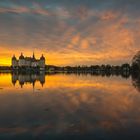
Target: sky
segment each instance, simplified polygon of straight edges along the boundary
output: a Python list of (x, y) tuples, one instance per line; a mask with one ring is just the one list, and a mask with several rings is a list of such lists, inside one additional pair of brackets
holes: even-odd
[(34, 50), (37, 59), (43, 54), (46, 58), (46, 64), (53, 65), (63, 66), (70, 65), (74, 66), (77, 65), (89, 65), (104, 64), (119, 65), (123, 63), (130, 63), (133, 57), (140, 49), (140, 4), (140, 0), (0, 0), (0, 65), (11, 65), (11, 57), (15, 54), (18, 58), (21, 52), (23, 52), (25, 56), (31, 56)]

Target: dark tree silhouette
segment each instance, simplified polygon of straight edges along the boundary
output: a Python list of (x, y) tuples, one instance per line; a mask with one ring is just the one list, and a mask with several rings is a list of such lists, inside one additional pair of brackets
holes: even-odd
[(140, 92), (140, 51), (133, 57), (132, 62), (132, 82), (134, 87)]
[(139, 74), (140, 70), (140, 51), (133, 57), (132, 62), (132, 71), (134, 72), (138, 72)]
[(127, 63), (123, 64), (122, 63), (121, 69), (124, 71), (129, 71), (130, 69), (130, 65)]

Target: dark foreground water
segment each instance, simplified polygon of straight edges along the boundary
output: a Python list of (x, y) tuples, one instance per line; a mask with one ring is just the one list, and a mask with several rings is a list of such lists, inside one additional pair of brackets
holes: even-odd
[(137, 139), (140, 140), (140, 100), (139, 83), (134, 83), (138, 81), (131, 80), (133, 78), (124, 79), (120, 77), (106, 77), (86, 75), (73, 75), (75, 74), (67, 75), (62, 74), (50, 75), (33, 75), (1, 74), (0, 77), (0, 140), (33, 140), (31, 139), (40, 140), (48, 140), (61, 139), (59, 140), (68, 139), (66, 140), (82, 139), (89, 140), (87, 139), (96, 140), (116, 140), (133, 140)]

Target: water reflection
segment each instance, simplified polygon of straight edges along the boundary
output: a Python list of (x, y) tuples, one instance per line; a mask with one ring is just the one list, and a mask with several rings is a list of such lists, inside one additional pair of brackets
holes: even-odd
[(42, 88), (45, 82), (45, 73), (33, 74), (29, 74), (25, 73), (27, 74), (19, 73), (21, 74), (15, 73), (13, 73), (11, 74), (12, 78), (12, 82), (14, 86), (15, 86), (15, 85), (17, 82), (18, 81), (21, 87), (21, 88), (25, 85), (23, 84), (28, 84), (29, 83), (33, 85), (34, 88), (36, 81), (39, 81), (42, 86)]
[[(44, 73), (38, 74), (20, 74), (14, 73), (11, 75), (0, 75), (0, 88), (3, 87), (5, 88), (0, 92), (0, 139), (27, 139), (33, 140), (34, 139), (48, 140), (53, 139), (99, 139), (110, 140), (115, 138), (121, 140), (128, 139), (133, 139), (131, 136), (140, 138), (140, 109), (137, 107), (140, 106), (140, 95), (138, 91), (132, 86), (132, 81), (138, 81), (137, 76), (128, 78), (123, 78), (120, 76), (114, 76), (106, 77), (108, 76), (92, 75), (88, 74), (84, 75), (80, 74), (79, 75), (73, 74), (63, 74), (45, 75)], [(32, 94), (32, 87), (30, 87), (30, 82), (33, 86), (33, 81), (35, 84), (35, 93), (37, 94)], [(18, 84), (18, 83), (24, 83), (22, 90)], [(43, 88), (41, 88), (40, 81), (44, 81)], [(16, 86), (12, 86), (13, 83)]]
[[(45, 83), (45, 76), (47, 75), (44, 73), (11, 73), (11, 78), (12, 76), (11, 80), (13, 85), (15, 86), (17, 82), (18, 82), (21, 87), (21, 89), (24, 85), (29, 83), (30, 85), (31, 83), (34, 89), (35, 85), (35, 84), (38, 80), (42, 86), (43, 87)], [(124, 73), (120, 75), (120, 74), (117, 75), (115, 74), (116, 77), (121, 76), (121, 78), (125, 78), (126, 79), (130, 78), (130, 76), (131, 76), (132, 81), (132, 85), (140, 92), (140, 74), (136, 73), (133, 73), (130, 75), (130, 73)], [(100, 74), (90, 73), (66, 73), (64, 74), (63, 72), (63, 75), (78, 75), (78, 76), (82, 75), (86, 76), (88, 75), (92, 76), (109, 77), (107, 78), (114, 76), (113, 74), (104, 73)], [(52, 73), (54, 74), (47, 74), (48, 75), (54, 75), (57, 73)]]
[(140, 92), (140, 74), (138, 73), (133, 73), (132, 76), (132, 83), (135, 88)]

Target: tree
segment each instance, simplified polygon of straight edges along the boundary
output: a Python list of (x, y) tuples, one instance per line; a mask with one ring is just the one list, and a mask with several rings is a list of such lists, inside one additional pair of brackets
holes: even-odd
[(133, 72), (140, 72), (140, 51), (133, 57), (132, 62), (132, 68)]
[(122, 63), (121, 69), (124, 71), (130, 71), (130, 65), (127, 63), (123, 64)]

